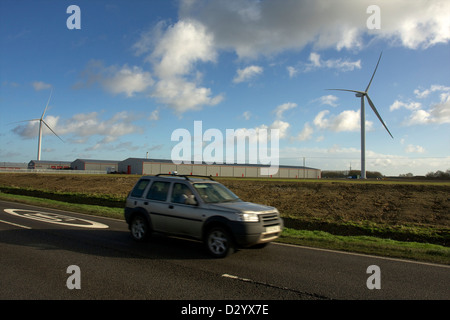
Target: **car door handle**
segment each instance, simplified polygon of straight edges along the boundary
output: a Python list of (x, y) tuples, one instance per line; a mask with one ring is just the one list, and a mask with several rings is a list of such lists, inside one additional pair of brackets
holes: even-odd
[(148, 202), (144, 202), (144, 205), (148, 205)]
[(172, 209), (175, 207), (173, 205), (168, 205), (170, 206), (167, 208)]

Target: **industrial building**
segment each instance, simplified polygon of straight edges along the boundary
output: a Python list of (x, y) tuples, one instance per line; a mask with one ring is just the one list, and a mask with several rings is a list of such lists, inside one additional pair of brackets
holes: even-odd
[[(260, 174), (260, 169), (268, 166), (249, 164), (208, 164), (204, 163), (200, 164), (174, 164), (171, 160), (157, 159), (133, 158), (129, 158), (118, 163), (118, 173), (145, 175), (152, 175), (162, 173), (175, 173), (189, 175), (198, 175), (218, 177), (268, 177)], [(277, 173), (270, 177), (289, 178), (304, 178), (317, 179), (321, 178), (321, 170), (313, 168), (297, 166), (288, 166), (280, 165)]]
[[(160, 159), (134, 158), (128, 158), (122, 161), (110, 160), (82, 159), (77, 159), (73, 162), (59, 161), (43, 161), (31, 160), (28, 164), (28, 170), (39, 169), (42, 173), (46, 170), (50, 171), (63, 169), (70, 170), (65, 172), (85, 171), (83, 173), (115, 173), (145, 175), (154, 175), (162, 173), (176, 173), (182, 175), (196, 175), (218, 177), (268, 177), (260, 173), (262, 168), (268, 168), (275, 169), (268, 165), (246, 164), (208, 164), (204, 162), (200, 164), (174, 164), (172, 160)], [(277, 173), (269, 176), (275, 178), (312, 179), (321, 179), (321, 170), (314, 168), (302, 166), (297, 166), (279, 165)], [(5, 165), (5, 169), (0, 167), (0, 170), (13, 170)], [(18, 171), (27, 170), (26, 168), (13, 168)]]
[(104, 160), (84, 159), (77, 159), (71, 163), (70, 166), (73, 170), (83, 170), (98, 171), (111, 172), (115, 172), (119, 169), (118, 168), (119, 161), (113, 160)]
[(28, 164), (28, 169), (70, 169), (71, 165), (71, 163), (70, 162), (62, 161), (49, 161), (35, 160), (31, 160)]

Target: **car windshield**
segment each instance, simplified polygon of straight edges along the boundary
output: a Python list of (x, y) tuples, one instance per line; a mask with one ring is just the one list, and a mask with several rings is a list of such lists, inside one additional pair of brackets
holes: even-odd
[(223, 185), (216, 183), (195, 183), (194, 186), (204, 202), (209, 203), (216, 203), (227, 202), (240, 201), (239, 197), (237, 196)]

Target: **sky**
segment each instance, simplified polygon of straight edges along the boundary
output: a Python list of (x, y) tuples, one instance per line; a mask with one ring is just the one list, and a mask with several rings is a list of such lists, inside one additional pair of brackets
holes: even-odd
[[(48, 103), (44, 119), (58, 136), (45, 128), (43, 132), (41, 160), (73, 161), (77, 159), (123, 160), (129, 157), (171, 159), (173, 149), (182, 141), (171, 136), (179, 128), (200, 139), (204, 150), (212, 142), (203, 135), (209, 128), (226, 135), (227, 130), (279, 131), (279, 163), (283, 165), (303, 165), (324, 170), (359, 170), (361, 145), (360, 118), (361, 101), (351, 92), (326, 90), (335, 88), (365, 91), (382, 52), (381, 60), (368, 94), (394, 138), (390, 136), (366, 101), (366, 170), (393, 176), (409, 173), (420, 175), (450, 168), (450, 2), (446, 0), (278, 0), (274, 1), (248, 0), (118, 0), (72, 1), (54, 0), (1, 0), (0, 5), (0, 162), (27, 162), (37, 159), (38, 121), (21, 122), (32, 119), (39, 119)], [(193, 131), (196, 121), (201, 121), (202, 131), (196, 136)]]

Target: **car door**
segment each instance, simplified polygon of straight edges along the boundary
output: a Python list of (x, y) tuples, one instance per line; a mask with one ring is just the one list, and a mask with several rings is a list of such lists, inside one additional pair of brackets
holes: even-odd
[(193, 190), (191, 188), (189, 184), (179, 183), (173, 183), (169, 200), (168, 211), (168, 220), (167, 218), (168, 227), (174, 233), (199, 238), (201, 237), (201, 230), (205, 217), (204, 210), (199, 206)]
[(167, 218), (168, 204), (167, 200), (170, 187), (170, 182), (164, 181), (153, 181), (148, 191), (144, 201), (144, 204), (147, 211), (149, 213), (152, 224), (153, 230), (159, 232), (170, 232), (167, 226)]

